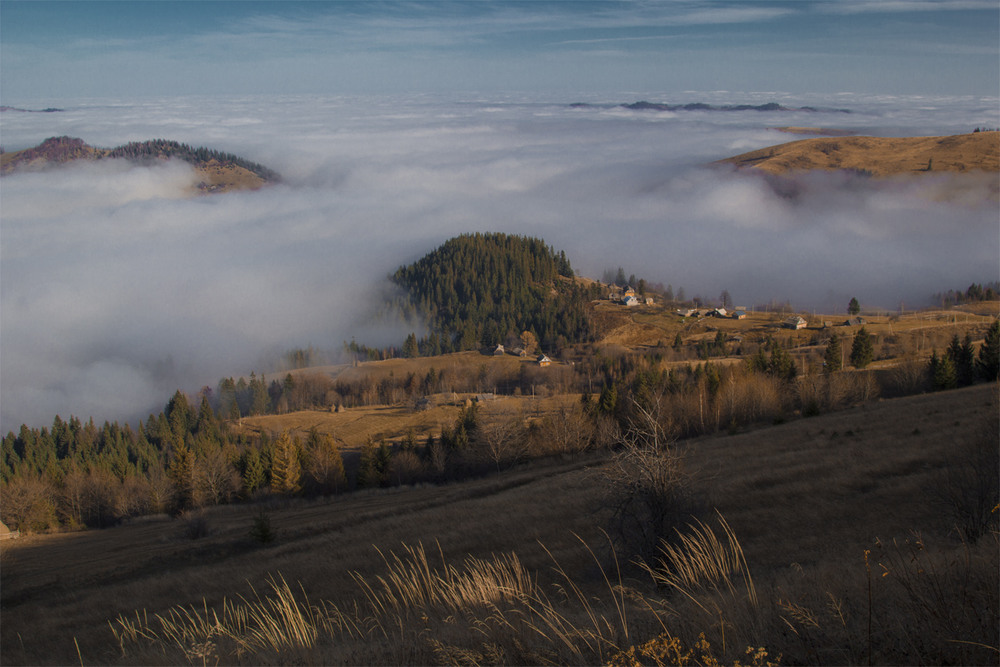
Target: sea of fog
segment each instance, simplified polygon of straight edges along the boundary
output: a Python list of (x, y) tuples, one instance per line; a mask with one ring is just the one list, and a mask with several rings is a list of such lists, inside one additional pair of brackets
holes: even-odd
[[(956, 202), (937, 203), (923, 193), (946, 176), (884, 186), (836, 175), (815, 175), (801, 181), (796, 198), (778, 196), (762, 178), (706, 166), (712, 160), (799, 138), (770, 128), (781, 126), (835, 127), (881, 136), (954, 134), (1000, 125), (996, 98), (922, 98), (717, 92), (538, 99), (515, 96), (170, 98), (159, 100), (4, 100), (4, 104), (28, 108), (61, 107), (62, 113), (3, 113), (0, 140), (7, 151), (33, 146), (50, 136), (71, 135), (103, 148), (157, 137), (232, 152), (277, 170), (285, 182), (261, 191), (185, 198), (194, 176), (185, 164), (139, 167), (107, 161), (0, 179), (0, 430), (49, 424), (55, 414), (132, 421), (161, 409), (174, 390), (196, 391), (227, 376), (277, 372), (281, 353), (297, 346), (333, 351), (352, 338), (373, 345), (400, 344), (407, 331), (374, 317), (385, 276), (461, 232), (495, 231), (538, 236), (567, 254), (578, 273), (597, 278), (611, 267), (712, 300), (725, 288), (739, 306), (788, 300), (798, 309), (842, 313), (852, 295), (869, 307), (921, 306), (934, 292), (998, 278), (998, 207), (974, 187)], [(644, 99), (657, 102), (766, 103), (852, 110), (811, 112), (629, 111), (612, 105)]]

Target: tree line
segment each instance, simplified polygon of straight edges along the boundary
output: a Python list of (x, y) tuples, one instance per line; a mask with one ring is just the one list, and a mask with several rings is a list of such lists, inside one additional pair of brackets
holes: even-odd
[[(752, 424), (781, 421), (796, 413), (808, 416), (877, 397), (894, 373), (841, 372), (842, 341), (833, 335), (827, 345), (823, 373), (806, 373), (787, 345), (772, 337), (744, 350), (746, 357), (735, 365), (706, 361), (681, 365), (664, 363), (670, 347), (625, 354), (594, 351), (573, 365), (543, 369), (525, 363), (507, 372), (488, 362), (463, 372), (428, 370), (425, 374), (341, 382), (324, 376), (288, 375), (279, 382), (251, 373), (250, 380), (223, 378), (215, 391), (204, 387), (193, 400), (178, 390), (160, 413), (132, 426), (56, 417), (51, 426), (8, 433), (0, 443), (0, 517), (15, 530), (42, 530), (57, 526), (104, 526), (148, 513), (179, 513), (198, 507), (272, 496), (316, 496), (367, 487), (453, 480), (487, 473), (533, 457), (616, 446), (635, 423), (655, 414), (661, 432), (675, 439), (726, 430), (734, 432)], [(234, 427), (242, 416), (294, 409), (357, 404), (395, 404), (446, 391), (579, 393), (580, 403), (543, 416), (489, 411), (485, 417), (474, 403), (462, 409), (455, 423), (418, 438), (411, 432), (396, 442), (369, 440), (351, 445), (360, 448), (360, 457), (345, 462), (339, 442), (325, 433), (248, 433)], [(911, 390), (942, 389), (1000, 377), (1000, 321), (994, 321), (977, 351), (970, 337), (954, 336), (947, 350), (922, 368), (923, 380)], [(864, 369), (873, 358), (869, 334), (863, 328), (854, 334), (849, 357), (856, 369)]]
[(1000, 296), (1000, 282), (994, 281), (985, 283), (973, 283), (965, 290), (952, 290), (936, 293), (932, 296), (934, 303), (938, 303), (943, 307), (968, 303), (997, 300)]
[(280, 180), (280, 176), (272, 170), (262, 165), (232, 154), (202, 147), (194, 148), (186, 144), (175, 141), (162, 139), (155, 139), (139, 142), (132, 142), (108, 150), (105, 155), (110, 158), (122, 158), (132, 160), (145, 160), (163, 158), (177, 158), (196, 165), (203, 165), (213, 160), (223, 165), (241, 167), (255, 174), (264, 180), (274, 182)]

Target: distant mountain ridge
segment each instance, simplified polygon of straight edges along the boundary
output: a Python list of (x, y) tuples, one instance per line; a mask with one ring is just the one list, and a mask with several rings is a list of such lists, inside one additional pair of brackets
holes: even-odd
[(191, 164), (202, 179), (198, 186), (201, 191), (216, 192), (243, 189), (255, 189), (281, 180), (279, 174), (264, 166), (232, 154), (202, 147), (195, 148), (173, 140), (157, 139), (140, 142), (133, 142), (109, 149), (98, 148), (88, 145), (80, 138), (61, 136), (47, 139), (35, 147), (0, 155), (0, 174), (6, 175), (16, 171), (36, 171), (78, 160), (124, 159), (134, 163), (147, 164), (166, 159), (179, 159)]
[(46, 113), (61, 112), (65, 110), (57, 108), (32, 109), (28, 109), (9, 106), (3, 105), (5, 106), (0, 106), (0, 112), (9, 112), (32, 113)]
[(774, 102), (757, 105), (747, 104), (725, 105), (716, 105), (700, 102), (680, 104), (659, 103), (642, 100), (632, 103), (625, 103), (614, 105), (606, 105), (586, 103), (575, 103), (568, 105), (572, 108), (587, 108), (591, 107), (602, 108), (622, 108), (641, 111), (719, 111), (724, 112), (741, 111), (780, 112), (795, 111), (818, 112), (852, 113), (850, 109), (836, 108), (822, 108), (809, 106), (799, 107), (787, 107)]

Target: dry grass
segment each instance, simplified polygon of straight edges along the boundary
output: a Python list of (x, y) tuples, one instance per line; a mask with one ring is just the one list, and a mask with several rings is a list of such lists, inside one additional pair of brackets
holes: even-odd
[[(431, 434), (439, 438), (443, 427), (451, 428), (466, 403), (474, 399), (474, 394), (449, 394), (431, 395), (432, 407), (425, 410), (416, 410), (409, 405), (369, 406), (343, 409), (339, 412), (323, 410), (309, 410), (279, 415), (271, 415), (243, 418), (235, 428), (239, 432), (266, 432), (272, 435), (285, 430), (304, 439), (314, 427), (319, 433), (333, 436), (343, 452), (359, 450), (368, 439), (395, 442), (412, 435), (420, 440)], [(506, 413), (522, 414), (529, 418), (537, 419), (579, 402), (579, 394), (564, 394), (545, 397), (516, 396), (498, 396), (480, 404), (480, 418), (485, 421)]]
[(857, 136), (849, 137), (806, 139), (757, 150), (720, 161), (742, 167), (748, 167), (774, 174), (783, 174), (795, 171), (845, 169), (865, 170), (877, 176), (941, 172), (1000, 171), (1000, 132), (981, 132), (962, 135), (936, 137), (881, 138)]

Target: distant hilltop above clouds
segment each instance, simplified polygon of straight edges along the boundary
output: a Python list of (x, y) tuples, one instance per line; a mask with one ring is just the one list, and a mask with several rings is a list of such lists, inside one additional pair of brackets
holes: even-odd
[(7, 106), (0, 106), (0, 112), (38, 113), (47, 113), (62, 112), (64, 109), (55, 108), (33, 109), (29, 109)]
[(93, 161), (111, 159), (124, 159), (134, 163), (148, 164), (173, 158), (189, 163), (199, 177), (198, 190), (207, 193), (224, 192), (238, 190), (257, 189), (280, 180), (280, 176), (275, 172), (261, 165), (231, 154), (202, 147), (194, 148), (175, 141), (157, 139), (141, 142), (134, 142), (109, 149), (92, 147), (79, 138), (64, 136), (49, 138), (36, 147), (0, 154), (0, 174), (5, 175), (20, 171), (39, 171), (76, 161)]
[(591, 107), (604, 108), (623, 108), (631, 110), (644, 111), (720, 111), (724, 112), (737, 111), (783, 112), (790, 111), (852, 113), (849, 109), (822, 108), (809, 106), (803, 107), (787, 107), (774, 102), (757, 105), (747, 104), (725, 105), (714, 105), (702, 102), (678, 104), (659, 103), (642, 100), (632, 103), (626, 103), (614, 105), (607, 105), (584, 103), (574, 103), (569, 106), (575, 108), (587, 108)]
[(960, 173), (1000, 171), (1000, 131), (976, 131), (968, 134), (944, 136), (890, 138), (864, 136), (846, 136), (804, 139), (760, 149), (721, 160), (716, 164), (730, 164), (740, 169), (747, 168), (778, 175), (817, 170), (845, 170), (876, 177), (942, 172)]

